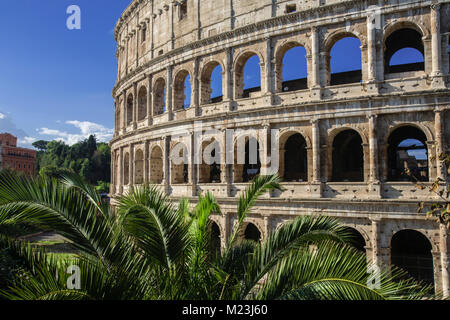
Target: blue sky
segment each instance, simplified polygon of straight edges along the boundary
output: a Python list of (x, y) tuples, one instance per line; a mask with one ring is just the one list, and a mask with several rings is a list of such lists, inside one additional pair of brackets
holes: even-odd
[[(0, 51), (0, 132), (10, 131), (19, 136), (21, 145), (29, 145), (31, 138), (51, 140), (57, 138), (61, 138), (70, 143), (83, 138), (87, 133), (96, 133), (102, 140), (110, 139), (114, 122), (114, 106), (111, 94), (116, 77), (117, 67), (113, 29), (117, 20), (131, 0), (15, 0), (3, 5), (0, 15), (0, 36), (5, 44)], [(70, 4), (77, 4), (81, 9), (81, 30), (67, 30), (66, 21), (69, 16), (66, 11)]]
[[(60, 138), (70, 144), (85, 138), (90, 134), (96, 134), (100, 141), (108, 141), (112, 136), (114, 124), (114, 103), (111, 94), (117, 75), (116, 47), (113, 31), (116, 22), (131, 0), (14, 0), (3, 6), (0, 15), (0, 36), (5, 45), (0, 51), (0, 132), (8, 131), (18, 136), (20, 146), (30, 146), (32, 141), (39, 139), (51, 140)], [(335, 57), (345, 57), (348, 63), (337, 63), (332, 59), (332, 72), (338, 72), (359, 69), (361, 64), (359, 39), (345, 39), (338, 42), (331, 55)], [(303, 48), (294, 48), (286, 55), (284, 73), (287, 80), (306, 77), (306, 70), (299, 57), (304, 60), (305, 53)], [(247, 64), (244, 79), (246, 89), (259, 85), (259, 60), (255, 57)], [(65, 11), (72, 3), (81, 7), (81, 30), (67, 30), (66, 21), (69, 16)], [(221, 81), (214, 81), (221, 76), (220, 66), (213, 73), (213, 97), (221, 94)], [(410, 52), (405, 52), (394, 58), (401, 62), (407, 57), (413, 58)], [(188, 92), (185, 97), (191, 98)]]

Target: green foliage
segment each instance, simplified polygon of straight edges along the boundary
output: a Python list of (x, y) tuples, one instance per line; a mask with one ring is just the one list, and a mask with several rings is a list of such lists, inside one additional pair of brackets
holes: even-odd
[[(426, 214), (428, 218), (433, 218), (439, 223), (445, 225), (448, 230), (450, 227), (450, 186), (448, 182), (449, 180), (445, 181), (438, 177), (432, 184), (433, 185), (429, 186), (416, 180), (416, 187), (421, 190), (427, 189), (433, 194), (437, 195), (438, 200), (428, 205), (423, 201), (419, 203), (418, 212), (420, 213), (426, 210)], [(447, 174), (449, 170), (450, 166), (450, 156), (444, 153), (441, 153), (438, 158)], [(435, 160), (433, 157), (431, 160)]]
[(56, 177), (63, 173), (72, 172), (80, 174), (85, 180), (94, 185), (98, 185), (101, 180), (107, 183), (110, 181), (110, 149), (108, 144), (104, 143), (97, 143), (95, 136), (91, 135), (89, 138), (70, 146), (61, 141), (37, 141), (32, 145), (39, 150), (37, 153), (37, 169), (40, 173), (50, 175)]
[[(69, 260), (59, 259), (16, 239), (0, 236), (0, 247), (7, 248), (11, 254), (20, 258), (23, 263), (15, 282), (8, 282), (9, 287), (0, 291), (0, 296), (9, 299), (105, 299), (109, 300), (182, 299), (196, 300), (249, 299), (420, 299), (430, 292), (431, 287), (423, 287), (395, 268), (380, 270), (380, 287), (370, 287), (367, 261), (365, 255), (349, 245), (349, 231), (334, 218), (302, 216), (278, 229), (260, 243), (238, 239), (244, 222), (260, 195), (280, 187), (277, 176), (260, 176), (255, 179), (239, 200), (238, 219), (229, 242), (221, 254), (211, 250), (210, 214), (222, 214), (213, 194), (200, 195), (193, 209), (185, 198), (177, 207), (157, 186), (144, 185), (132, 188), (129, 193), (119, 197), (114, 215), (108, 205), (102, 203), (100, 195), (81, 177), (70, 173), (58, 179), (44, 175), (34, 179), (7, 172), (0, 174), (0, 226), (23, 222), (38, 223), (53, 229), (66, 238), (79, 250), (79, 254)], [(75, 264), (80, 268), (81, 289), (67, 290), (65, 268), (67, 263)]]

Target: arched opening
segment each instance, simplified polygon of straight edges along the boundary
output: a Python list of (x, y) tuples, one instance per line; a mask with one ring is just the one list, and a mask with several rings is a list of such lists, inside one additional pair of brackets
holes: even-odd
[(361, 48), (361, 43), (359, 39), (352, 35), (347, 34), (337, 41), (336, 41), (330, 51), (330, 59), (329, 63), (330, 77), (329, 85), (337, 85), (353, 83), (358, 83), (362, 81), (362, 71)]
[(191, 78), (187, 70), (183, 70), (178, 72), (175, 78), (174, 87), (174, 110), (181, 110), (185, 109), (189, 107), (191, 103)]
[(217, 61), (213, 61), (206, 65), (202, 74), (201, 81), (201, 103), (204, 104), (215, 103), (223, 101), (222, 82), (222, 75), (223, 71), (221, 66)]
[(341, 132), (334, 138), (333, 143), (332, 165), (333, 169), (332, 174), (332, 181), (337, 182), (364, 181), (364, 156), (361, 136), (354, 130), (349, 129)]
[(126, 124), (129, 125), (132, 123), (133, 119), (133, 95), (130, 94), (127, 99), (126, 116)]
[(428, 164), (428, 153), (426, 145), (427, 139), (425, 134), (419, 129), (413, 126), (402, 126), (393, 131), (390, 135), (388, 141), (388, 181), (413, 181), (417, 180), (422, 181), (429, 181)]
[[(244, 182), (245, 183), (251, 181), (255, 177), (260, 174), (261, 163), (260, 160), (260, 153), (259, 144), (257, 139), (253, 137), (242, 137), (237, 140), (235, 148), (234, 181), (239, 183)], [(242, 146), (240, 144), (244, 141), (246, 141), (244, 150), (242, 150)]]
[(359, 231), (353, 228), (349, 227), (347, 227), (347, 232), (349, 233), (350, 237), (350, 243), (358, 250), (364, 252), (366, 252), (366, 242), (364, 238)]
[(130, 182), (130, 160), (129, 153), (126, 153), (124, 157), (123, 171), (124, 177), (124, 185), (128, 185)]
[(163, 164), (163, 155), (162, 150), (159, 146), (155, 146), (152, 150), (151, 152), (150, 161), (150, 183), (155, 184), (161, 184), (163, 180), (164, 175)]
[(220, 183), (221, 181), (220, 152), (220, 144), (215, 140), (210, 141), (206, 141), (202, 143), (202, 161), (199, 167), (199, 183)]
[(141, 121), (145, 119), (146, 118), (147, 110), (147, 90), (145, 86), (144, 86), (140, 88), (138, 95), (138, 121)]
[(386, 38), (384, 46), (384, 53), (385, 73), (397, 73), (404, 72), (425, 70), (424, 61), (424, 47), (421, 33), (411, 28), (402, 28), (404, 29), (397, 30), (393, 32)]
[(188, 183), (188, 151), (186, 146), (182, 143), (177, 143), (171, 151), (170, 159), (171, 161), (171, 184), (184, 184)]
[(307, 68), (306, 49), (302, 46), (300, 46), (295, 43), (290, 43), (281, 49), (277, 59), (277, 92), (286, 92), (306, 89), (308, 88), (307, 79)]
[(153, 101), (154, 99), (154, 109), (153, 111), (154, 115), (158, 115), (163, 114), (166, 110), (166, 86), (165, 81), (163, 78), (159, 78), (155, 83), (154, 88)]
[(137, 184), (143, 184), (144, 180), (144, 155), (142, 151), (143, 150), (137, 150), (135, 156), (135, 179), (134, 183)]
[(300, 182), (308, 180), (307, 172), (308, 168), (307, 161), (307, 146), (306, 141), (302, 135), (298, 133), (294, 133), (286, 141), (284, 145), (284, 153), (283, 160), (284, 164), (283, 181), (293, 181)]
[(251, 97), (253, 93), (261, 91), (261, 75), (260, 60), (258, 56), (251, 52), (249, 52), (244, 54), (240, 57), (236, 66), (235, 74), (236, 96), (237, 99)]
[(245, 229), (244, 236), (245, 239), (247, 240), (251, 240), (256, 242), (260, 242), (261, 240), (261, 233), (257, 227), (252, 223), (248, 223)]
[(413, 230), (403, 230), (398, 232), (392, 237), (391, 244), (391, 264), (396, 266), (406, 271), (411, 277), (428, 284), (434, 285), (433, 257), (431, 252), (432, 248), (430, 241), (420, 232)]
[(211, 251), (213, 254), (220, 254), (221, 250), (221, 242), (220, 235), (221, 237), (220, 229), (216, 222), (210, 220), (211, 243)]

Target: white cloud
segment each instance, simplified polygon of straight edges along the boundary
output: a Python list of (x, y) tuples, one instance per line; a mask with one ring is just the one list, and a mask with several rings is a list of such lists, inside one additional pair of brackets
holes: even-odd
[(55, 140), (60, 140), (70, 145), (72, 145), (87, 138), (91, 135), (95, 135), (98, 142), (108, 142), (112, 138), (113, 134), (113, 129), (106, 128), (103, 125), (87, 121), (72, 120), (64, 122), (67, 124), (72, 125), (80, 130), (80, 133), (68, 133), (67, 131), (63, 131), (55, 129), (45, 128), (38, 129), (38, 133), (42, 135), (46, 135), (54, 137)]
[(4, 114), (0, 113), (0, 119), (4, 119), (6, 116)]
[(19, 138), (18, 141), (19, 145), (22, 145), (20, 144), (31, 146), (33, 142), (37, 141), (39, 139), (32, 137), (27, 136), (23, 138)]

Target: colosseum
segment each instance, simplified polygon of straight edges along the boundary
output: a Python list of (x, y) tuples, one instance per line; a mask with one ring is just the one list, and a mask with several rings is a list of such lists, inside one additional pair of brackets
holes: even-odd
[[(278, 172), (285, 190), (271, 192), (260, 200), (247, 220), (241, 237), (256, 240), (263, 239), (285, 222), (299, 215), (325, 215), (337, 217), (354, 231), (359, 249), (365, 251), (369, 261), (379, 264), (396, 264), (406, 269), (414, 277), (434, 285), (436, 291), (449, 292), (448, 255), (449, 242), (446, 228), (417, 210), (419, 202), (438, 200), (429, 190), (417, 188), (414, 179), (430, 186), (438, 177), (447, 182), (448, 173), (435, 156), (450, 151), (449, 67), (450, 1), (378, 0), (133, 0), (114, 27), (117, 45), (118, 75), (113, 91), (115, 103), (115, 134), (111, 141), (112, 163), (111, 195), (113, 199), (129, 190), (130, 186), (148, 182), (159, 185), (175, 202), (187, 197), (193, 205), (199, 193), (213, 192), (224, 211), (212, 217), (214, 234), (223, 246), (236, 220), (237, 199), (254, 175)], [(346, 63), (345, 56), (332, 55), (334, 48), (346, 38), (356, 42), (361, 67), (340, 73), (333, 66)], [(305, 74), (294, 78), (286, 78), (285, 56), (293, 54), (296, 64), (304, 67)], [(420, 55), (417, 61), (396, 64), (392, 62), (397, 52), (406, 48), (412, 49)], [(248, 86), (248, 65), (251, 61), (256, 66), (252, 74), (258, 77), (256, 85)]]

